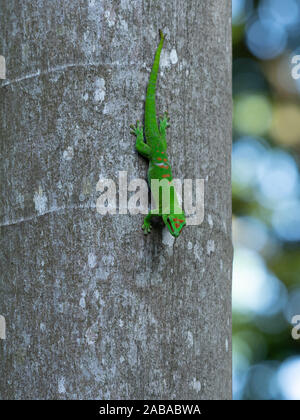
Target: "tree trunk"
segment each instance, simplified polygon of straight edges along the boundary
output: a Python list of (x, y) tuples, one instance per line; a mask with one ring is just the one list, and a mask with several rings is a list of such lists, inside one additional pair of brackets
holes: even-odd
[[(231, 150), (231, 7), (228, 1), (190, 0), (99, 0), (1, 1), (0, 52), (6, 59), (6, 80), (1, 81), (1, 276), (0, 315), (5, 318), (6, 339), (0, 339), (1, 359), (0, 398), (8, 399), (230, 399), (231, 395), (231, 268), (232, 263), (230, 158)], [(118, 171), (128, 171), (128, 182), (135, 178), (146, 178), (147, 162), (135, 152), (135, 137), (130, 135), (129, 125), (143, 119), (145, 92), (159, 37), (159, 27), (167, 34), (162, 56), (157, 89), (157, 112), (169, 111), (172, 123), (167, 135), (169, 153), (175, 178), (205, 179), (205, 213), (201, 226), (187, 226), (176, 242), (159, 223), (147, 237), (141, 231), (143, 214), (99, 214), (96, 208), (98, 179), (109, 178), (118, 183)]]

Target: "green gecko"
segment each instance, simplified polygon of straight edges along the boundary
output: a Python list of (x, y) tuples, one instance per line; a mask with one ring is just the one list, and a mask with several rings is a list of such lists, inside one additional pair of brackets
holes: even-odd
[[(145, 105), (145, 134), (146, 142), (144, 142), (143, 128), (138, 120), (135, 125), (131, 125), (131, 134), (136, 135), (136, 149), (141, 155), (149, 160), (148, 181), (151, 188), (151, 181), (157, 180), (157, 182), (163, 181), (169, 188), (160, 188), (155, 191), (151, 190), (157, 208), (149, 212), (145, 218), (142, 228), (145, 234), (151, 233), (151, 220), (152, 216), (161, 216), (164, 222), (172, 236), (178, 237), (186, 223), (185, 214), (178, 204), (178, 200), (174, 186), (171, 168), (167, 153), (166, 130), (169, 126), (169, 114), (165, 112), (158, 127), (156, 116), (156, 106), (155, 99), (157, 75), (159, 67), (160, 56), (165, 36), (160, 29), (160, 41), (156, 51), (155, 57), (148, 84)], [(168, 197), (163, 196), (167, 193)], [(167, 201), (167, 206), (164, 205)]]

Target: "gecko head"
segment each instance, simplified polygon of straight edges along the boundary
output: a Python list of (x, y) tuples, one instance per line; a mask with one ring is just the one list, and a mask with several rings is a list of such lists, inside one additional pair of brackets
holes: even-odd
[(172, 236), (177, 237), (179, 236), (183, 228), (186, 224), (186, 221), (184, 213), (180, 213), (182, 214), (166, 214), (162, 216), (164, 222)]

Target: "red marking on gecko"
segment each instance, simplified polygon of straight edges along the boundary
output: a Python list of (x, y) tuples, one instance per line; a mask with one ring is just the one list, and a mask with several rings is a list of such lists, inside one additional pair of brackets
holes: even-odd
[(163, 174), (162, 176), (163, 178), (170, 177), (170, 174)]
[(163, 159), (166, 163), (167, 159), (166, 158)]
[(161, 161), (163, 159), (160, 157), (158, 157), (157, 160)]
[(176, 223), (175, 224), (176, 228), (179, 228), (180, 226), (180, 224)]
[(173, 219), (175, 222), (179, 221), (177, 222), (183, 223), (184, 221), (180, 219), (175, 218)]

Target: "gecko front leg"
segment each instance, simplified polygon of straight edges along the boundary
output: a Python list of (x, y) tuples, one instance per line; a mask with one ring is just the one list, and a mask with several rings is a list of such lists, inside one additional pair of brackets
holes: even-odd
[(142, 124), (141, 126), (140, 121), (136, 121), (136, 125), (130, 125), (131, 130), (130, 133), (136, 136), (136, 150), (143, 156), (149, 159), (150, 159), (151, 155), (151, 150), (149, 146), (144, 142), (143, 129)]
[(144, 222), (142, 226), (145, 236), (146, 235), (151, 232), (152, 227), (151, 222), (152, 215), (153, 216), (161, 216), (161, 214), (156, 211), (158, 210), (151, 210), (153, 211), (149, 211), (148, 215), (144, 218)]

